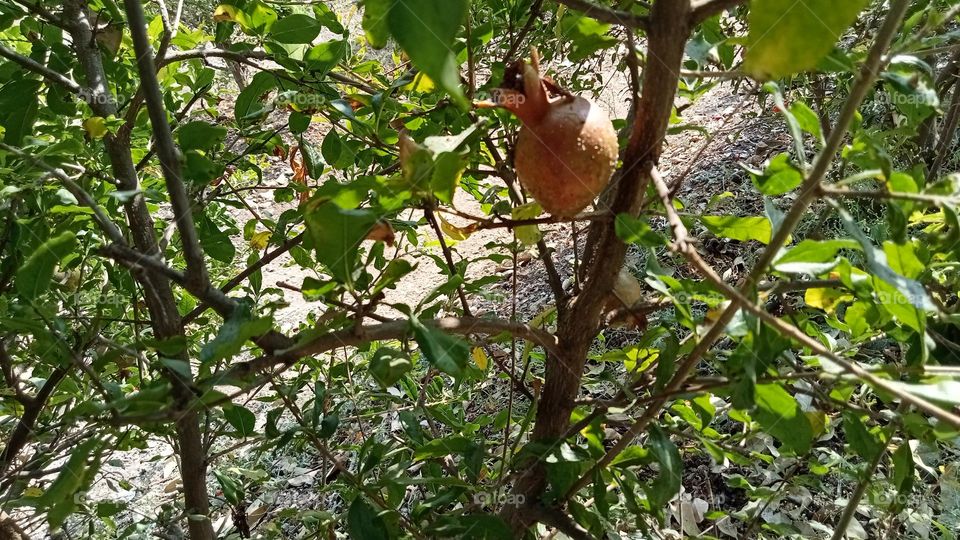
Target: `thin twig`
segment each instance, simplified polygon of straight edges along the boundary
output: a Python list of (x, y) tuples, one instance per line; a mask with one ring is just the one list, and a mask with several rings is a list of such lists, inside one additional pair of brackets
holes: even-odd
[(19, 65), (25, 69), (41, 76), (49, 82), (58, 85), (62, 87), (71, 93), (81, 95), (84, 99), (90, 96), (85, 96), (79, 84), (62, 74), (51, 69), (44, 65), (18, 53), (2, 44), (0, 44), (0, 57), (3, 57)]
[(580, 11), (592, 18), (602, 22), (624, 26), (628, 28), (639, 29), (647, 29), (649, 22), (647, 17), (635, 15), (625, 11), (621, 11), (605, 6), (595, 4), (587, 0), (553, 0), (558, 3), (562, 4), (575, 10)]

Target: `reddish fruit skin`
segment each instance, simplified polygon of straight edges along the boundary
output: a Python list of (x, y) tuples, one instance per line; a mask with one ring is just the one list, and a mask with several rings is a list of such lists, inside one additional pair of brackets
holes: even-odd
[(515, 151), (515, 166), (520, 183), (549, 214), (559, 217), (572, 217), (590, 205), (608, 183), (618, 160), (618, 142), (616, 132), (606, 113), (590, 101), (582, 97), (571, 96), (552, 101), (547, 105), (545, 114), (537, 121), (524, 121)]

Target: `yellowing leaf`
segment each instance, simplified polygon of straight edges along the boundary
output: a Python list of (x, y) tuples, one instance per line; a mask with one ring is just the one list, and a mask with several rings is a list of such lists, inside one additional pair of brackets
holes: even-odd
[(106, 120), (103, 117), (95, 116), (85, 120), (82, 125), (88, 136), (92, 139), (101, 139), (107, 132)]
[(266, 248), (271, 235), (270, 231), (262, 231), (256, 233), (251, 237), (250, 242), (250, 247), (256, 250), (262, 250)]
[(472, 358), (474, 362), (478, 368), (485, 371), (488, 365), (488, 357), (486, 353), (483, 348), (479, 347), (475, 347), (472, 352)]
[(842, 300), (851, 299), (851, 295), (835, 289), (821, 288), (811, 288), (806, 291), (804, 300), (807, 305), (823, 310), (829, 314), (834, 312), (836, 307)]
[(465, 227), (458, 227), (450, 223), (441, 216), (440, 215), (441, 229), (447, 236), (456, 241), (462, 241), (467, 239), (474, 231), (476, 225), (469, 225)]
[(805, 414), (811, 425), (814, 438), (818, 438), (824, 434), (828, 419), (826, 415), (821, 411), (807, 411)]
[[(514, 232), (517, 239), (523, 245), (528, 246), (536, 244), (541, 238), (541, 234), (536, 224), (531, 224), (514, 227)], [(539, 204), (534, 202), (518, 206), (512, 209), (511, 216), (513, 220), (525, 220), (537, 218), (543, 211)]]
[(403, 87), (404, 90), (422, 93), (431, 93), (435, 88), (435, 83), (425, 74), (421, 72), (415, 76), (412, 82)]
[(33, 498), (39, 497), (43, 494), (43, 490), (41, 488), (34, 486), (30, 486), (25, 489), (23, 493), (24, 497)]
[(237, 15), (238, 11), (236, 7), (228, 4), (221, 4), (216, 7), (213, 16), (213, 20), (217, 22), (237, 22)]

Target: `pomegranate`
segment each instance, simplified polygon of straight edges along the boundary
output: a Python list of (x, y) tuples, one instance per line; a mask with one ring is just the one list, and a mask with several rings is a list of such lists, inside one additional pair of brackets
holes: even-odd
[(607, 114), (589, 99), (571, 94), (540, 74), (537, 53), (533, 49), (531, 64), (520, 60), (506, 71), (504, 85), (495, 92), (496, 104), (513, 112), (523, 123), (515, 150), (514, 163), (518, 178), (525, 189), (547, 212), (558, 217), (572, 217), (588, 206), (609, 182), (618, 158), (618, 142), (616, 132)]

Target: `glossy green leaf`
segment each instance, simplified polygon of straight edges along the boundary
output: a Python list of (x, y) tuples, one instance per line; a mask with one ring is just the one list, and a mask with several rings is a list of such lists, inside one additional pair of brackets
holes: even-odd
[(16, 272), (16, 291), (27, 300), (33, 300), (49, 289), (56, 265), (65, 257), (74, 251), (77, 243), (76, 233), (70, 231), (66, 231), (55, 237), (49, 239), (42, 243), (26, 260)]
[(34, 124), (37, 120), (39, 108), (39, 99), (38, 92), (41, 82), (36, 80), (19, 78), (0, 87), (0, 125), (3, 129), (3, 143), (18, 146), (22, 144), (25, 137), (32, 134)]
[(391, 537), (388, 531), (387, 525), (374, 508), (367, 503), (362, 496), (357, 496), (351, 504), (347, 513), (347, 531), (351, 539), (356, 540), (389, 540)]
[(242, 406), (231, 405), (224, 407), (224, 416), (227, 421), (236, 431), (239, 437), (247, 437), (256, 433), (255, 427), (256, 423), (256, 418), (253, 412)]
[(790, 163), (788, 154), (781, 153), (769, 161), (763, 172), (751, 171), (751, 177), (755, 186), (763, 195), (775, 196), (790, 192), (803, 182), (803, 173)]
[(199, 357), (201, 363), (208, 364), (233, 357), (239, 352), (250, 338), (264, 334), (272, 328), (272, 319), (268, 317), (253, 317), (248, 307), (239, 307), (234, 312), (223, 324), (216, 337), (205, 345), (201, 350)]
[(374, 352), (369, 362), (369, 369), (372, 376), (383, 389), (394, 385), (406, 373), (412, 368), (412, 363), (403, 352), (398, 350), (387, 347), (381, 347)]
[(241, 126), (247, 126), (264, 117), (271, 108), (266, 98), (276, 86), (276, 77), (269, 72), (258, 72), (251, 80), (247, 87), (242, 90), (235, 101), (234, 114), (237, 124)]
[(214, 125), (204, 121), (192, 121), (181, 126), (177, 129), (176, 133), (181, 150), (208, 150), (217, 146), (222, 143), (227, 134), (226, 127)]
[(341, 282), (349, 284), (353, 282), (353, 273), (358, 263), (361, 244), (380, 217), (376, 212), (366, 209), (344, 209), (332, 202), (316, 200), (309, 203), (306, 218), (308, 237), (307, 245), (315, 250), (317, 260), (323, 263), (332, 276)]
[(312, 42), (320, 33), (322, 26), (319, 21), (305, 14), (293, 14), (284, 17), (276, 21), (271, 27), (269, 33), (270, 38), (280, 43), (291, 44), (306, 44)]
[(770, 241), (772, 232), (770, 221), (764, 217), (742, 217), (718, 215), (716, 216), (701, 216), (700, 220), (707, 229), (717, 236), (742, 241), (756, 240), (766, 244)]
[(666, 433), (654, 425), (648, 432), (649, 436), (648, 443), (650, 453), (659, 465), (659, 471), (655, 479), (646, 490), (652, 508), (658, 509), (671, 500), (679, 491), (682, 478), (683, 462), (678, 449)]
[(421, 70), (426, 74), (457, 103), (466, 108), (467, 102), (460, 84), (458, 61), (453, 50), (454, 40), (467, 14), (468, 0), (393, 0), (387, 19), (390, 32), (399, 45), (409, 56), (414, 66)]
[(457, 379), (463, 376), (469, 357), (469, 344), (460, 338), (448, 334), (437, 328), (425, 326), (416, 319), (410, 319), (416, 341), (428, 362), (439, 370)]
[(387, 22), (387, 16), (393, 0), (363, 0), (363, 7), (364, 11), (362, 19), (362, 27), (368, 42), (374, 49), (381, 49), (386, 46), (389, 35), (389, 28)]
[(799, 455), (806, 454), (810, 449), (813, 438), (812, 428), (810, 422), (797, 401), (781, 386), (777, 384), (758, 384), (755, 388), (755, 401), (756, 407), (752, 413), (753, 418), (758, 422), (763, 430), (777, 439), (788, 449)]
[(868, 0), (847, 0), (840, 2), (829, 0), (753, 0), (750, 5), (749, 30), (743, 68), (758, 80), (776, 79), (815, 68), (820, 60), (828, 54), (844, 32), (856, 19), (860, 11), (868, 4)]

